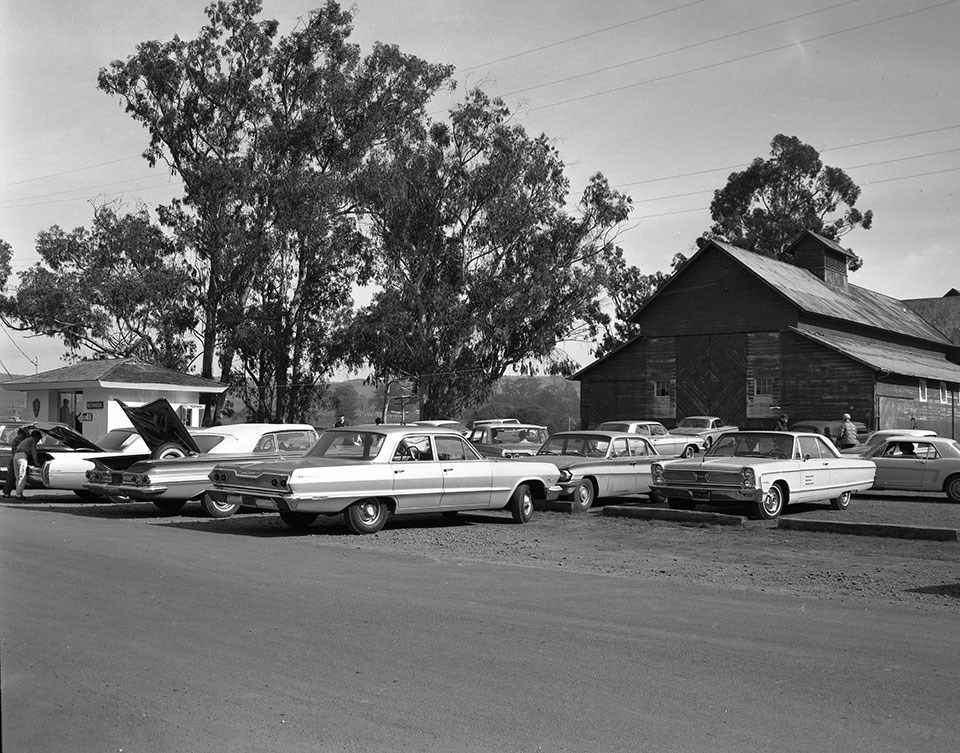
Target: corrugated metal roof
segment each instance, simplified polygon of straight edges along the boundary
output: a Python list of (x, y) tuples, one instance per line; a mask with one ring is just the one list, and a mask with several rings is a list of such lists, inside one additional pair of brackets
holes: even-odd
[(833, 349), (876, 370), (904, 376), (940, 380), (950, 382), (960, 382), (960, 365), (948, 361), (942, 353), (916, 348), (909, 348), (855, 335), (841, 335), (791, 327), (790, 330)]
[(960, 296), (954, 291), (941, 298), (909, 299), (902, 301), (908, 306), (947, 337), (952, 343), (960, 345)]
[(4, 388), (22, 388), (32, 385), (57, 384), (84, 382), (134, 384), (159, 384), (199, 389), (206, 391), (223, 391), (227, 387), (215, 381), (142, 362), (136, 359), (112, 359), (87, 361), (32, 375), (24, 376), (2, 383)]
[(901, 301), (864, 288), (852, 285), (838, 286), (827, 284), (808, 270), (718, 241), (711, 242), (791, 301), (802, 311), (867, 326), (940, 344), (951, 344), (946, 337)]

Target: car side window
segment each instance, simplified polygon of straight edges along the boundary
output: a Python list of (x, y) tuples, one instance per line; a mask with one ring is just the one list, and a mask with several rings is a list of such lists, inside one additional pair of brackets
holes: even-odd
[(629, 453), (627, 441), (625, 438), (616, 438), (613, 443), (613, 447), (611, 457), (627, 457)]
[(639, 438), (628, 440), (628, 445), (631, 456), (647, 456), (650, 454), (647, 442)]
[(436, 436), (435, 441), (437, 456), (440, 461), (472, 461), (483, 460), (484, 458), (475, 452), (473, 448), (460, 438), (452, 436)]
[(817, 437), (801, 436), (798, 440), (801, 457), (801, 459), (807, 459), (808, 455), (810, 459), (816, 459), (823, 456), (821, 452), (820, 441)]
[(662, 436), (667, 434), (666, 428), (658, 424), (654, 424), (656, 425), (651, 425), (651, 434), (655, 436)]
[(261, 437), (254, 449), (254, 453), (263, 453), (274, 452), (276, 449), (276, 442), (274, 434), (269, 434)]
[(914, 452), (918, 458), (928, 460), (933, 460), (939, 457), (936, 447), (929, 443), (916, 442)]

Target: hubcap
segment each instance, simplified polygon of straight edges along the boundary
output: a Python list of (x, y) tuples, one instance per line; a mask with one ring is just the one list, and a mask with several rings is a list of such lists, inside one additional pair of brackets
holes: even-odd
[(778, 511), (780, 504), (780, 495), (776, 487), (772, 487), (764, 496), (764, 507), (768, 514), (774, 514)]
[(369, 524), (373, 523), (378, 519), (380, 506), (375, 503), (368, 502), (362, 504), (360, 507), (360, 516), (364, 523)]
[(532, 495), (528, 493), (524, 495), (521, 506), (524, 516), (532, 515), (533, 506), (533, 502)]

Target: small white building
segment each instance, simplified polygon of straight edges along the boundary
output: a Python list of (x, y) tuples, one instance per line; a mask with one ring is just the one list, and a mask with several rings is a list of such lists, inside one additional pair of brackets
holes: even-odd
[(186, 426), (200, 426), (203, 412), (200, 395), (206, 393), (220, 394), (228, 387), (215, 381), (148, 364), (133, 358), (88, 361), (33, 375), (19, 377), (1, 384), (4, 390), (26, 392), (27, 420), (63, 422), (95, 441), (112, 429), (131, 426), (117, 400), (132, 406), (139, 406), (161, 397), (167, 398)]

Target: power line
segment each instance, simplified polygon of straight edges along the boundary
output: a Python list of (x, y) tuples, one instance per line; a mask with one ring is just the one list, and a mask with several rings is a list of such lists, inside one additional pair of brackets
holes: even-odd
[(457, 73), (465, 73), (483, 67), (499, 63), (572, 42), (577, 41), (636, 23), (672, 13), (701, 3), (706, 0), (695, 0), (683, 5), (620, 23), (615, 25), (537, 47), (502, 57), (491, 61), (460, 69)]
[(83, 167), (46, 175), (3, 184), (0, 184), (0, 188), (4, 188), (21, 184), (38, 181), (70, 174), (96, 168), (110, 165), (134, 159), (139, 159), (141, 155), (127, 157)]
[(794, 48), (798, 45), (821, 40), (878, 25), (909, 16), (953, 4), (960, 0), (947, 0), (925, 8), (912, 10), (900, 14), (811, 37), (792, 41), (786, 44), (695, 67), (687, 70), (661, 76), (601, 91), (525, 109), (527, 113), (582, 101), (635, 88), (652, 83), (658, 83), (690, 74), (742, 61), (780, 51)]
[(566, 82), (572, 81), (589, 76), (604, 73), (669, 55), (703, 46), (745, 34), (779, 25), (805, 17), (822, 13), (850, 4), (861, 2), (863, 0), (846, 0), (834, 5), (803, 13), (780, 20), (764, 24), (747, 29), (715, 37), (699, 42), (693, 43), (665, 51), (621, 63), (556, 80), (519, 89), (501, 95), (503, 98)]

